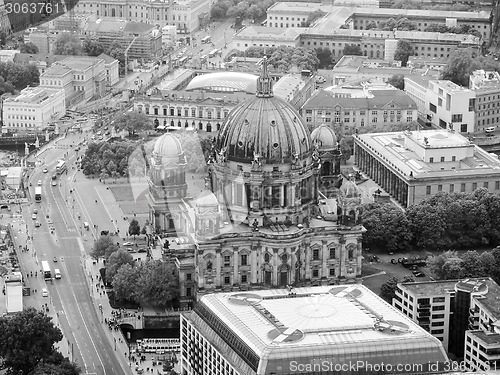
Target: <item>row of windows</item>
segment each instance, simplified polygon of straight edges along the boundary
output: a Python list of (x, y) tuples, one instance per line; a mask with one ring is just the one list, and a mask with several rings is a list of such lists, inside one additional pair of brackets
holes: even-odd
[[(297, 21), (304, 21), (304, 23), (307, 19), (304, 17), (302, 17), (302, 19), (298, 17), (297, 16)], [(274, 16), (269, 16), (269, 20), (273, 20), (273, 17)], [(291, 17), (291, 21), (295, 21), (295, 18), (293, 17)], [(275, 16), (274, 19), (278, 21), (278, 16)], [(285, 20), (288, 21), (289, 19), (289, 17), (285, 17)], [(284, 17), (280, 17), (279, 19), (282, 20), (284, 20)]]
[[(401, 121), (401, 116), (397, 116), (396, 118), (392, 117), (388, 118), (389, 117), (383, 117), (383, 122), (386, 123), (393, 123), (395, 122), (400, 123)], [(336, 124), (345, 123), (351, 123), (350, 118), (344, 118), (342, 122), (340, 117), (335, 117), (332, 121)], [(413, 121), (413, 117), (409, 116), (407, 117), (406, 118), (406, 122), (411, 122)], [(327, 117), (324, 120), (325, 123), (331, 123), (332, 119)], [(310, 117), (306, 117), (306, 122), (308, 123), (312, 123), (312, 118)], [(365, 124), (365, 120), (361, 118), (360, 125), (362, 128)], [(379, 123), (378, 118), (372, 118), (372, 123)], [(356, 118), (352, 118), (352, 122), (354, 123), (356, 122)]]
[(8, 116), (7, 114), (7, 118), (9, 119), (13, 118), (11, 119), (30, 120), (34, 120), (36, 119), (35, 116), (21, 115), (12, 115), (11, 117), (10, 113)]
[[(432, 186), (427, 184), (426, 189), (426, 194), (429, 195), (432, 193)], [(466, 190), (466, 183), (461, 183), (460, 186), (460, 192), (465, 192)], [(455, 184), (450, 184), (449, 187), (449, 192), (451, 193), (456, 191), (455, 188)], [(472, 191), (475, 191), (478, 187), (478, 183), (473, 181), (472, 186)], [(495, 181), (495, 190), (500, 190), (500, 181)], [(437, 191), (439, 192), (443, 191), (443, 185), (438, 183), (437, 187)], [(487, 189), (489, 188), (489, 183), (490, 182), (487, 181), (483, 182), (483, 187)]]
[[(375, 110), (371, 110), (371, 115), (378, 116), (380, 111), (382, 116), (386, 116), (390, 115), (391, 116), (397, 115), (399, 116), (404, 115), (404, 110), (385, 110), (381, 111)], [(346, 116), (351, 115), (351, 110), (346, 109), (342, 111), (338, 110), (333, 112), (335, 117)], [(332, 112), (328, 111), (316, 110), (317, 117), (323, 115), (327, 116), (331, 116)], [(366, 116), (366, 110), (359, 110), (359, 116)], [(406, 114), (413, 116), (415, 110), (406, 110)], [(305, 114), (313, 114), (313, 109), (306, 109)], [(352, 110), (352, 115), (356, 116), (356, 110)], [(355, 118), (352, 119), (355, 121)], [(395, 105), (391, 105), (392, 107)]]
[(36, 126), (34, 124), (22, 123), (12, 123), (8, 122), (7, 125), (7, 126), (11, 127), (24, 128), (22, 127), (29, 128), (27, 127), (32, 127)]
[[(244, 273), (240, 275), (240, 283), (243, 284), (249, 283), (249, 275)], [(312, 278), (319, 278), (320, 276), (320, 270), (318, 269), (313, 269), (311, 274)], [(225, 285), (231, 285), (231, 278), (233, 278), (229, 275), (225, 275), (223, 279)], [(335, 277), (336, 273), (335, 268), (329, 268), (328, 271), (328, 276), (331, 277)]]
[[(205, 113), (208, 118), (212, 118), (215, 114), (217, 119), (226, 118), (230, 111), (226, 109), (222, 111), (218, 109), (216, 110), (211, 109), (193, 108), (170, 107), (170, 111), (168, 108), (163, 108), (163, 114), (164, 116), (193, 117), (203, 118)], [(145, 107), (145, 114), (150, 115), (160, 115), (160, 109), (157, 107), (149, 108), (151, 107)], [(138, 105), (137, 110), (140, 112), (142, 112), (143, 107)]]

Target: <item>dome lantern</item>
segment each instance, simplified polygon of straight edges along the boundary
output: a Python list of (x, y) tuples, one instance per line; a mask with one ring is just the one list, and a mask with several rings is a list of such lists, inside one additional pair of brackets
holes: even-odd
[(266, 56), (264, 56), (262, 62), (262, 71), (257, 81), (257, 91), (256, 96), (263, 98), (268, 98), (273, 96), (272, 87), (272, 82), (268, 72), (268, 61)]

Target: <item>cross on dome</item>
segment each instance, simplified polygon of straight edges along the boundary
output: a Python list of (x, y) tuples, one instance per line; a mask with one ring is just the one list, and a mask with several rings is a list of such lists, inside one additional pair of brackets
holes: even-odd
[(257, 89), (256, 96), (263, 98), (268, 98), (273, 96), (272, 87), (272, 82), (268, 72), (268, 61), (266, 56), (264, 56), (262, 62), (262, 71), (257, 81)]

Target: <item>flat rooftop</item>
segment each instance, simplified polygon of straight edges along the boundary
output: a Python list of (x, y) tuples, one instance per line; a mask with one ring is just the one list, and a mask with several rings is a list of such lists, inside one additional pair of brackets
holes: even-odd
[(485, 344), (486, 346), (491, 345), (500, 345), (500, 335), (499, 333), (495, 333), (487, 332), (481, 330), (477, 330), (475, 331), (471, 331), (470, 330), (469, 335), (476, 338), (476, 340), (481, 342)]
[(441, 343), (417, 324), (362, 285), (354, 284), (341, 286), (326, 286), (285, 289), (259, 290), (248, 292), (219, 293), (202, 296), (200, 302), (204, 311), (209, 311), (211, 316), (201, 316), (210, 320), (215, 318), (223, 323), (230, 331), (247, 345), (258, 357), (267, 359), (266, 374), (275, 371), (279, 374), (286, 358), (295, 358), (299, 362), (322, 358), (343, 362), (357, 358), (365, 358), (375, 364), (381, 361), (400, 363), (419, 363), (423, 361), (446, 361), (446, 355)]
[(461, 280), (444, 280), (442, 281), (414, 282), (404, 283), (399, 284), (403, 290), (407, 290), (416, 296), (420, 296), (424, 297), (429, 296), (434, 296), (447, 294), (450, 291), (454, 291), (456, 283)]
[[(458, 133), (442, 129), (435, 130), (424, 130), (400, 132), (372, 133), (363, 134), (355, 136), (355, 143), (367, 148), (371, 154), (380, 154), (390, 165), (401, 173), (408, 176), (412, 174), (414, 179), (436, 177), (442, 178), (447, 177), (457, 178), (461, 176), (487, 175), (491, 176), (500, 175), (500, 161), (479, 147), (472, 144), (469, 140)], [(438, 162), (430, 163), (425, 161), (413, 150), (406, 147), (406, 138), (410, 138), (410, 140), (421, 147), (437, 149), (449, 149), (442, 151), (450, 155), (453, 149), (472, 148), (472, 156), (454, 161)]]
[(235, 36), (234, 39), (258, 40), (267, 39), (273, 41), (279, 40), (284, 41), (295, 41), (300, 33), (302, 33), (304, 29), (299, 27), (281, 28), (274, 28), (262, 26), (252, 26), (243, 27)]

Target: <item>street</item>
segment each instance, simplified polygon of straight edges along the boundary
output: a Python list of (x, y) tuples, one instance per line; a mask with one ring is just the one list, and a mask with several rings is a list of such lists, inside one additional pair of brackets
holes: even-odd
[[(132, 370), (128, 367), (128, 360), (117, 360), (117, 353), (111, 344), (115, 339), (103, 323), (103, 315), (96, 306), (97, 292), (91, 277), (96, 278), (88, 265), (88, 254), (93, 245), (94, 239), (100, 228), (111, 229), (109, 215), (113, 214), (106, 205), (92, 181), (86, 180), (82, 173), (73, 168), (76, 158), (84, 151), (74, 152), (73, 148), (88, 134), (70, 133), (65, 138), (47, 147), (45, 151), (36, 155), (40, 165), (30, 177), (30, 194), (34, 197), (34, 189), (38, 181), (42, 182), (42, 203), (32, 203), (21, 211), (27, 228), (18, 228), (16, 241), (30, 250), (19, 254), (24, 274), (38, 271), (38, 277), (30, 276), (26, 279), (28, 286), (37, 291), (27, 304), (39, 309), (46, 303), (58, 322), (67, 342), (68, 353), (63, 353), (80, 366), (84, 373), (107, 374), (131, 374)], [(52, 270), (59, 268), (62, 275), (61, 279), (46, 283), (41, 274), (39, 265), (42, 260), (48, 261)], [(65, 154), (68, 167), (67, 172), (57, 176), (57, 184), (52, 186), (52, 177), (55, 173), (55, 165)], [(40, 291), (44, 288), (48, 288), (49, 298), (42, 297)], [(88, 231), (83, 228), (84, 221), (91, 223)], [(36, 221), (31, 218), (36, 208)], [(48, 173), (42, 173), (43, 166), (48, 169)], [(40, 222), (41, 227), (35, 227), (35, 221)], [(127, 351), (120, 348), (121, 355)], [(32, 239), (28, 240), (26, 231)]]

